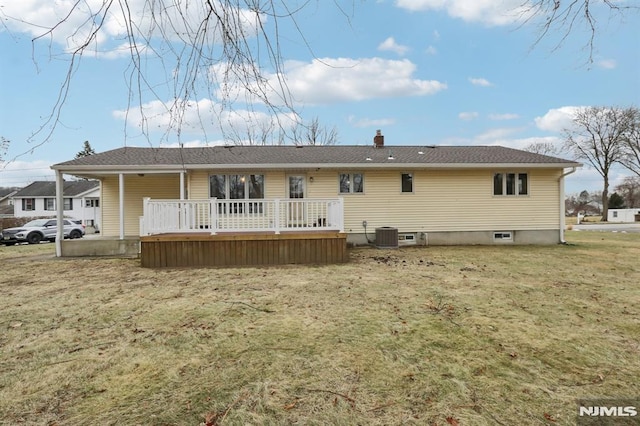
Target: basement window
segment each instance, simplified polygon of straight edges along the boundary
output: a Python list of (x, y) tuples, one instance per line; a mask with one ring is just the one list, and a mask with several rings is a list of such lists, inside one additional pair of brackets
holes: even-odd
[(511, 231), (501, 231), (499, 232), (494, 232), (493, 237), (494, 241), (513, 241), (513, 235)]

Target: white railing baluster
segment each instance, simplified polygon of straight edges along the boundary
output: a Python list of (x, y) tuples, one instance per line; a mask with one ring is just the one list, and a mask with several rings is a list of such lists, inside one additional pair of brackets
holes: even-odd
[(284, 230), (336, 230), (344, 232), (343, 199), (263, 199), (229, 200), (212, 199), (204, 200), (153, 200), (147, 198), (143, 199), (143, 215), (140, 219), (140, 235), (149, 235), (161, 233), (192, 232), (208, 232), (214, 235), (218, 232), (269, 231), (279, 233)]

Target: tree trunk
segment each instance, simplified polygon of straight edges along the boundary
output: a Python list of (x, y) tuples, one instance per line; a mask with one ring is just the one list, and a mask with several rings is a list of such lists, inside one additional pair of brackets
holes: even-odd
[(608, 221), (608, 200), (609, 202), (608, 196), (609, 182), (608, 173), (605, 173), (604, 180), (604, 185), (602, 195), (602, 216), (601, 221), (606, 222)]

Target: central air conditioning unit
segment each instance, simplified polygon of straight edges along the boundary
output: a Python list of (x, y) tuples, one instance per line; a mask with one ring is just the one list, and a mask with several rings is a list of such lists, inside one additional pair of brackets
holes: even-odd
[(375, 244), (377, 248), (399, 248), (398, 239), (398, 232), (397, 228), (391, 227), (380, 227), (375, 230), (376, 239), (375, 237)]

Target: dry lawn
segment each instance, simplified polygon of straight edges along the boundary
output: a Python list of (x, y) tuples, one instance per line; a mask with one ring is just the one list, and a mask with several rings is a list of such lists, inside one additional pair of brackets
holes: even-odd
[(0, 425), (278, 425), (293, 424), (316, 425), (508, 425), (575, 424), (577, 398), (640, 397), (640, 239), (638, 235), (582, 232), (568, 232), (569, 245), (545, 247), (429, 247), (394, 250), (354, 249), (349, 264), (317, 267), (294, 266), (275, 268), (149, 270), (140, 268), (138, 260), (52, 258), (53, 245), (0, 247)]

